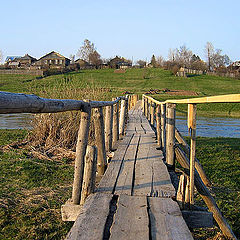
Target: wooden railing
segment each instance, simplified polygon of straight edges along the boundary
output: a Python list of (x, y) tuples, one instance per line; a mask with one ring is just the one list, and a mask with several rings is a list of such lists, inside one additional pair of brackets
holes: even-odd
[[(240, 103), (240, 94), (232, 94), (230, 95), (226, 95), (198, 98), (174, 100), (168, 100), (164, 102), (161, 102), (149, 96), (145, 95), (142, 96), (142, 106), (144, 114), (150, 122), (156, 129), (157, 135), (157, 141), (159, 146), (163, 151), (167, 165), (170, 170), (175, 168), (175, 158), (185, 170), (180, 179), (179, 187), (177, 195), (177, 199), (183, 207), (193, 209), (194, 203), (194, 185), (195, 185), (199, 193), (205, 202), (225, 236), (231, 239), (236, 239), (236, 238), (230, 227), (220, 211), (214, 199), (211, 195), (207, 186), (211, 185), (199, 161), (195, 156), (196, 144), (196, 120), (197, 104), (212, 103)], [(188, 145), (175, 126), (175, 115), (176, 104), (188, 104), (188, 128), (190, 132), (190, 136), (191, 142), (190, 146)]]
[[(35, 95), (31, 95), (15, 93), (0, 92), (0, 113), (53, 113), (69, 111), (81, 111), (81, 116), (76, 147), (76, 153), (74, 177), (72, 195), (70, 202), (75, 205), (83, 204), (87, 196), (94, 191), (96, 172), (97, 171), (99, 175), (103, 175), (107, 165), (107, 153), (115, 149), (117, 142), (124, 132), (128, 109), (136, 104), (138, 99), (137, 95), (131, 95), (123, 97), (119, 97), (110, 101), (101, 101), (58, 99), (51, 99), (41, 98)], [(91, 119), (93, 120), (95, 128), (95, 146), (88, 146), (88, 140), (89, 130)], [(105, 106), (105, 120), (103, 116), (103, 109)], [(119, 104), (121, 101), (121, 106), (119, 110)]]

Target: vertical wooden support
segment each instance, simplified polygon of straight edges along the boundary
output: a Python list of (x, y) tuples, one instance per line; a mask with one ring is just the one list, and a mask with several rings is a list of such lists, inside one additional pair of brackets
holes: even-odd
[(191, 136), (190, 155), (190, 206), (194, 204), (194, 181), (195, 163), (195, 158), (196, 140), (196, 104), (188, 104), (188, 127), (190, 131)]
[(96, 147), (88, 145), (85, 157), (85, 162), (83, 180), (81, 195), (81, 198), (80, 205), (84, 204), (85, 200), (86, 200), (87, 196), (94, 192), (95, 187), (96, 171), (97, 154), (97, 150)]
[(164, 156), (166, 157), (166, 104), (161, 104), (161, 126), (162, 136), (161, 134), (162, 140), (162, 147)]
[(145, 115), (145, 109), (146, 111), (145, 104), (145, 98), (146, 97), (142, 96), (142, 106), (144, 117)]
[(112, 149), (116, 149), (116, 145), (118, 140), (119, 140), (119, 113), (118, 115), (119, 111), (119, 104), (118, 102), (114, 105), (113, 106), (113, 126), (112, 130), (113, 132)]
[(105, 120), (105, 143), (106, 151), (109, 152), (112, 150), (112, 135), (113, 119), (113, 106), (111, 105), (112, 106), (108, 106), (106, 107)]
[(150, 122), (153, 127), (154, 125), (154, 114), (155, 116), (154, 111), (154, 104), (155, 103), (151, 102), (151, 119), (150, 117), (151, 122)]
[(97, 152), (98, 150), (97, 157), (97, 169), (98, 175), (103, 175), (105, 171), (107, 165), (107, 161), (105, 145), (104, 125), (103, 114), (103, 108), (101, 107), (99, 108), (95, 108), (94, 111), (94, 119), (95, 137), (95, 144), (97, 147)]
[(157, 139), (157, 143), (160, 148), (162, 148), (162, 144), (161, 133), (162, 135), (161, 128), (161, 106), (159, 105), (157, 105), (156, 110), (156, 123)]
[(156, 103), (153, 103), (153, 125), (155, 128), (156, 120)]
[(81, 114), (80, 127), (79, 126), (78, 137), (76, 147), (76, 157), (75, 162), (74, 179), (73, 183), (72, 200), (73, 204), (78, 204), (80, 203), (80, 199), (82, 186), (83, 175), (84, 165), (84, 160), (86, 152), (90, 124), (91, 114), (91, 107), (89, 103), (85, 103), (84, 110)]
[(126, 111), (126, 100), (121, 100), (121, 105), (120, 114), (119, 129), (119, 135), (121, 138), (124, 134), (125, 123)]
[(175, 144), (175, 110), (176, 104), (169, 103), (168, 102), (166, 107), (167, 109), (166, 128), (166, 162), (169, 169), (174, 169), (175, 167), (175, 148), (174, 150)]
[(152, 106), (152, 104), (151, 100), (148, 100), (148, 121), (151, 122)]
[(149, 99), (145, 98), (145, 115), (146, 119), (148, 115), (148, 100)]

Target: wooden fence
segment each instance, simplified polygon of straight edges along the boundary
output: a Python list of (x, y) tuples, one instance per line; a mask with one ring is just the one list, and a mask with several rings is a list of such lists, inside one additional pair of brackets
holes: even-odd
[[(20, 94), (4, 92), (0, 92), (0, 113), (52, 113), (77, 110), (77, 111), (81, 111), (81, 117), (76, 147), (76, 154), (73, 187), (71, 203), (76, 205), (83, 204), (87, 196), (94, 191), (96, 171), (97, 168), (98, 175), (103, 175), (107, 164), (107, 153), (114, 149), (120, 137), (124, 135), (124, 131), (127, 114), (129, 108), (135, 105), (138, 99), (137, 95), (131, 95), (123, 97), (119, 97), (110, 101), (71, 100), (67, 99), (63, 100), (57, 99), (51, 99), (41, 98), (35, 95)], [(88, 137), (91, 118), (93, 119), (95, 127), (95, 132), (96, 146), (88, 146)], [(105, 118), (104, 120), (103, 111), (104, 106), (105, 108)], [(121, 107), (118, 106), (121, 101)]]
[[(149, 96), (145, 95), (142, 96), (142, 107), (145, 115), (153, 126), (156, 127), (158, 145), (162, 148), (165, 156), (167, 166), (171, 169), (175, 169), (175, 158), (184, 169), (183, 175), (181, 176), (177, 195), (177, 199), (182, 207), (183, 208), (192, 208), (194, 203), (194, 185), (202, 198), (213, 215), (220, 228), (225, 236), (231, 239), (236, 239), (236, 238), (230, 227), (220, 211), (214, 199), (211, 195), (207, 186), (211, 185), (199, 161), (195, 156), (196, 142), (196, 120), (197, 104), (212, 103), (240, 103), (240, 94), (230, 94), (232, 95), (227, 95), (187, 99), (175, 100), (168, 100), (164, 102), (161, 102)], [(191, 144), (189, 146), (179, 132), (175, 127), (175, 114), (176, 104), (188, 104), (188, 128), (190, 132)]]

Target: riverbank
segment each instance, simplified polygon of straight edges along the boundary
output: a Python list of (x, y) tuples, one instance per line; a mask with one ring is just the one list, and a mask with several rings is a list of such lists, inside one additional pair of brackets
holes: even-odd
[[(114, 69), (86, 70), (40, 78), (35, 76), (23, 75), (0, 75), (0, 91), (22, 92), (50, 98), (54, 97), (59, 98), (63, 98), (78, 97), (78, 92), (89, 91), (95, 90), (103, 92), (106, 99), (110, 99), (117, 96), (122, 95), (126, 92), (132, 93), (136, 93), (140, 95), (154, 89), (160, 94), (150, 95), (157, 99), (163, 101), (170, 99), (189, 98), (228, 94), (240, 93), (240, 80), (236, 79), (215, 76), (201, 75), (193, 75), (187, 78), (180, 77), (176, 77), (169, 71), (158, 68), (146, 68), (144, 69), (127, 69), (125, 73), (114, 73)], [(198, 104), (198, 108), (197, 112), (199, 116), (209, 116), (240, 117), (240, 104)], [(177, 108), (178, 114), (186, 114), (187, 106), (178, 104)], [(183, 93), (180, 95), (170, 95), (168, 90), (177, 90)], [(193, 92), (197, 96), (181, 95)]]
[[(72, 223), (61, 222), (60, 206), (71, 196), (73, 173), (73, 164), (67, 163), (64, 159), (60, 162), (41, 160), (29, 156), (27, 151), (23, 149), (11, 149), (2, 151), (0, 153), (1, 158), (0, 163), (1, 178), (0, 195), (0, 210), (1, 228), (0, 239), (60, 239), (64, 237), (71, 227)], [(197, 137), (197, 155), (213, 185), (211, 191), (224, 215), (233, 229), (238, 238), (240, 237), (240, 208), (239, 204), (240, 196), (240, 139), (224, 138), (207, 138)], [(22, 140), (26, 135), (28, 131), (20, 130), (0, 130), (0, 145), (6, 145), (18, 140)], [(215, 236), (220, 230), (216, 227), (206, 230), (194, 230), (195, 239), (204, 239)], [(198, 200), (201, 205), (201, 199)]]

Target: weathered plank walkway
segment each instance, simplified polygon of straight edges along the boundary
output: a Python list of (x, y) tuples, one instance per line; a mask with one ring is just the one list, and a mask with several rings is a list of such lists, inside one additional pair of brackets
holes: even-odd
[(193, 239), (191, 234), (183, 218), (178, 205), (171, 197), (175, 196), (175, 190), (173, 186), (166, 166), (163, 160), (163, 156), (161, 151), (157, 149), (155, 134), (142, 112), (139, 103), (128, 113), (128, 121), (126, 133), (123, 139), (119, 141), (118, 147), (95, 193), (88, 197), (79, 215), (66, 239), (125, 239), (165, 239), (163, 240), (177, 239), (181, 240), (188, 239)]

